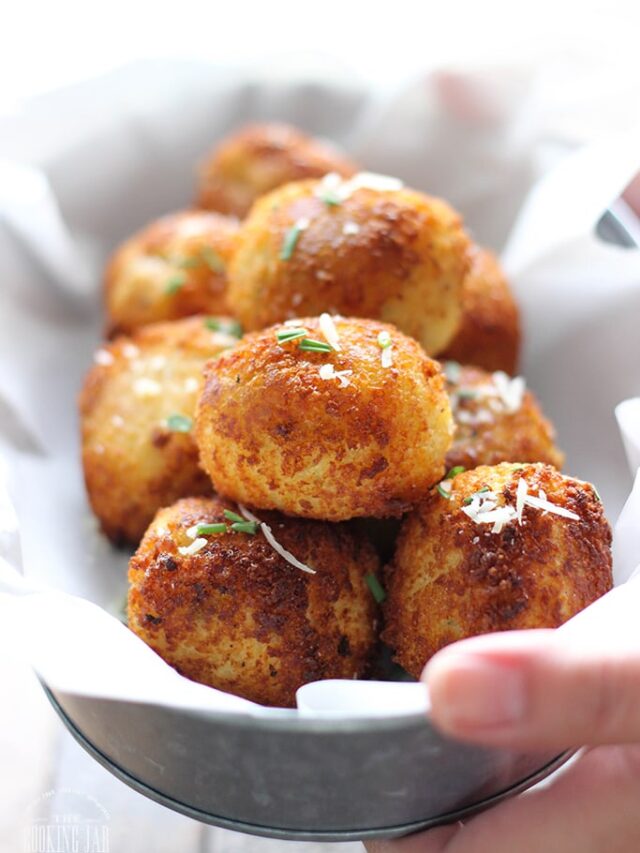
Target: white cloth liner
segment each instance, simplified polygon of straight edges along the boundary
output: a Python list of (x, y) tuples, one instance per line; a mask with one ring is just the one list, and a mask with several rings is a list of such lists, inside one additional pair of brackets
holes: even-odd
[[(112, 549), (100, 534), (86, 504), (79, 461), (75, 397), (100, 336), (99, 284), (101, 264), (115, 242), (157, 214), (189, 203), (192, 163), (220, 133), (245, 120), (274, 116), (300, 122), (348, 144), (367, 167), (399, 175), (419, 187), (448, 195), (445, 184), (481, 239), (501, 239), (507, 210), (515, 209), (534, 173), (536, 134), (523, 138), (519, 121), (522, 91), (475, 134), (482, 143), (473, 148), (474, 127), (442, 115), (443, 101), (420, 97), (432, 82), (402, 92), (389, 101), (377, 102), (355, 87), (314, 82), (301, 86), (231, 79), (185, 67), (169, 72), (137, 68), (52, 97), (48, 118), (39, 103), (37, 119), (43, 133), (56, 122), (56, 103), (67, 107), (58, 118), (69, 126), (68, 141), (57, 127), (54, 150), (37, 165), (0, 161), (0, 448), (7, 463), (0, 492), (0, 623), (9, 648), (29, 660), (48, 684), (61, 691), (198, 709), (258, 715), (300, 715), (338, 718), (416, 713), (429, 707), (422, 684), (326, 681), (307, 685), (298, 692), (298, 712), (266, 708), (183, 679), (114, 617), (124, 595), (127, 555)], [(613, 415), (614, 405), (628, 397), (640, 397), (640, 334), (640, 252), (603, 244), (593, 232), (599, 217), (639, 167), (640, 135), (606, 139), (566, 160), (532, 189), (503, 255), (524, 314), (526, 344), (523, 371), (559, 430), (559, 443), (567, 452), (567, 472), (596, 483), (611, 519), (616, 518), (632, 483)], [(616, 584), (626, 582), (640, 562), (640, 474), (615, 527), (614, 550)], [(640, 604), (640, 583), (633, 582), (622, 595), (614, 591), (561, 630), (585, 628), (583, 634), (624, 631), (622, 615)], [(640, 466), (640, 398), (622, 403), (616, 410), (631, 471)], [(80, 112), (103, 97), (108, 111)]]

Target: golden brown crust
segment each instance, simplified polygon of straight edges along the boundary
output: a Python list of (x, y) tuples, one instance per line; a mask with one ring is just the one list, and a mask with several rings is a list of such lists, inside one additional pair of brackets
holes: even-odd
[[(391, 327), (373, 321), (333, 318), (340, 338), (341, 352), (303, 352), (299, 340), (279, 345), (275, 333), (288, 327), (277, 326), (245, 337), (236, 348), (206, 366), (205, 383), (196, 418), (196, 436), (203, 464), (219, 493), (264, 509), (276, 509), (293, 515), (337, 521), (359, 516), (396, 516), (407, 510), (444, 471), (444, 456), (450, 445), (452, 425), (448, 400), (439, 366), (425, 355), (418, 344)], [(378, 335), (385, 330), (392, 338), (393, 365), (382, 367)], [(346, 375), (349, 385), (319, 376), (321, 366), (327, 363)], [(312, 339), (324, 340), (317, 318), (300, 320)]]
[(195, 522), (224, 523), (224, 508), (239, 512), (237, 505), (215, 498), (189, 498), (159, 512), (130, 563), (129, 626), (176, 670), (192, 679), (263, 704), (294, 707), (296, 690), (306, 682), (327, 678), (353, 678), (365, 675), (376, 640), (377, 608), (364, 577), (379, 570), (378, 560), (370, 544), (349, 526), (287, 518), (274, 513), (261, 513), (261, 519), (270, 525), (277, 541), (317, 572), (310, 576), (289, 564), (268, 544), (263, 534), (227, 533), (208, 536), (205, 548), (187, 557), (177, 550), (192, 543), (186, 532)]
[(447, 364), (445, 370), (455, 425), (453, 444), (447, 455), (447, 467), (462, 466), (466, 468), (474, 468), (480, 465), (495, 465), (501, 462), (541, 462), (561, 468), (564, 462), (564, 455), (555, 445), (555, 431), (550, 421), (545, 418), (535, 397), (530, 391), (524, 391), (521, 402), (515, 411), (510, 411), (499, 397), (486, 396), (497, 393), (496, 374), (490, 374), (478, 368)]
[(521, 338), (519, 311), (508, 282), (496, 257), (489, 251), (473, 246), (470, 253), (471, 266), (464, 280), (462, 292), (462, 321), (454, 338), (440, 356), (441, 360), (451, 360), (480, 367), (489, 371), (501, 370), (511, 375), (516, 374)]
[(146, 326), (129, 338), (121, 337), (97, 352), (98, 361), (88, 373), (79, 400), (82, 430), (82, 458), (88, 497), (105, 533), (116, 543), (137, 543), (159, 507), (164, 506), (185, 495), (211, 493), (211, 482), (199, 465), (197, 448), (190, 432), (177, 432), (168, 428), (167, 419), (176, 413), (193, 419), (205, 362), (237, 342), (236, 338), (208, 329), (202, 316), (173, 322)]
[[(386, 570), (385, 628), (382, 637), (395, 651), (397, 661), (417, 678), (429, 658), (442, 647), (462, 638), (494, 631), (558, 626), (612, 588), (611, 532), (595, 489), (590, 484), (564, 476), (551, 466), (502, 464), (494, 467), (483, 466), (457, 475), (452, 482), (451, 499), (445, 499), (434, 489), (426, 500), (404, 520), (393, 563)], [(537, 495), (541, 488), (549, 501), (580, 516), (578, 522), (525, 505), (521, 525), (515, 520), (506, 524), (500, 533), (492, 533), (492, 523), (477, 523), (462, 511), (471, 495), (488, 486), (502, 502), (515, 507), (517, 483), (522, 477), (527, 481), (529, 494)]]
[(257, 198), (284, 184), (309, 178), (319, 178), (332, 171), (346, 178), (357, 171), (356, 165), (339, 152), (330, 144), (311, 137), (291, 126), (273, 123), (250, 125), (227, 137), (210, 153), (200, 169), (197, 203), (199, 207), (234, 215), (243, 218)]
[(108, 336), (129, 333), (146, 324), (180, 318), (196, 314), (229, 314), (226, 296), (227, 282), (226, 271), (235, 247), (238, 225), (237, 219), (200, 211), (182, 211), (158, 219), (130, 238), (118, 248), (110, 260), (105, 273), (105, 296)]
[[(327, 312), (377, 319), (395, 324), (400, 330), (419, 341), (430, 355), (441, 351), (455, 334), (461, 315), (461, 290), (468, 263), (467, 252), (468, 240), (458, 215), (444, 202), (407, 189), (384, 191), (360, 188), (338, 205), (328, 205), (316, 193), (321, 192), (318, 180), (289, 184), (258, 200), (240, 231), (237, 250), (230, 268), (229, 303), (245, 327), (251, 331), (293, 317)], [(308, 220), (308, 227), (300, 233), (289, 258), (283, 258), (283, 249), (293, 226), (301, 220)]]

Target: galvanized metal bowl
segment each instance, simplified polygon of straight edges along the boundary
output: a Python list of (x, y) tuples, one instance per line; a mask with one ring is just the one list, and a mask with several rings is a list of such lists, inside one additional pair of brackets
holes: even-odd
[(530, 785), (560, 765), (567, 755), (516, 753), (461, 744), (441, 736), (423, 715), (342, 721), (295, 717), (247, 718), (238, 715), (193, 713), (162, 707), (46, 692), (74, 737), (107, 769), (138, 791), (171, 808), (198, 820), (243, 832), (284, 839), (341, 841), (396, 836), (462, 818)]

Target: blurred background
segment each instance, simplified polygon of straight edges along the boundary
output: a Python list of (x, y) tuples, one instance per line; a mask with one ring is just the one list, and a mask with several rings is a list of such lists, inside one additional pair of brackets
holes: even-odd
[[(228, 5), (186, 0), (172, 6), (148, 2), (22, 2), (4, 10), (0, 56), (0, 157), (41, 164), (85, 122), (133, 108), (146, 98), (157, 100), (189, 67), (199, 68), (198, 74), (271, 82), (274, 92), (302, 82), (340, 85), (355, 93), (369, 93), (377, 121), (398, 118), (396, 146), (402, 147), (402, 134), (411, 132), (411, 120), (433, 120), (432, 146), (438, 148), (438, 128), (445, 122), (467, 122), (471, 140), (491, 164), (505, 152), (527, 151), (524, 159), (505, 160), (505, 168), (525, 169), (524, 187), (567, 152), (589, 140), (638, 127), (640, 120), (640, 10), (636, 1), (514, 3), (490, 1), (438, 4), (407, 0), (388, 3), (326, 0), (317, 6), (284, 0), (262, 3), (237, 0)], [(238, 851), (312, 853), (337, 846), (265, 841), (207, 828), (172, 813), (133, 793), (92, 762), (63, 730), (31, 672), (3, 651), (0, 643), (0, 675), (5, 699), (0, 705), (0, 851), (22, 851), (29, 806), (48, 790), (72, 787), (94, 796), (110, 813), (110, 850), (116, 853)], [(431, 174), (429, 190), (446, 184), (453, 201), (468, 200), (462, 211), (484, 240), (499, 249), (520, 199), (505, 201), (505, 219), (494, 233), (482, 233), (483, 222), (474, 220), (473, 197), (463, 163), (452, 162), (449, 175)], [(135, 89), (95, 98), (92, 77), (121, 75), (123, 67), (143, 63), (146, 69)], [(311, 130), (322, 130), (321, 102), (310, 102), (300, 111)], [(373, 139), (367, 162), (384, 171), (384, 152), (377, 151)], [(278, 96), (268, 106), (256, 102), (256, 111), (277, 112)], [(483, 187), (480, 180), (478, 192), (500, 194), (500, 187)], [(508, 139), (499, 130), (508, 115)], [(338, 847), (346, 852), (362, 849), (355, 844)], [(65, 87), (72, 96), (50, 94)], [(181, 118), (178, 110), (173, 121), (179, 129)]]

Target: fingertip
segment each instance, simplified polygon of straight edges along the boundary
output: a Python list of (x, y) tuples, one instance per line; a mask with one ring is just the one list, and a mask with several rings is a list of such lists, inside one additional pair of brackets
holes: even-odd
[(429, 691), (432, 721), (444, 732), (463, 739), (480, 740), (494, 732), (506, 732), (522, 723), (528, 711), (529, 690), (526, 661), (539, 653), (555, 635), (554, 630), (532, 630), (484, 635), (459, 641), (441, 650), (429, 661), (422, 674), (422, 678)]

